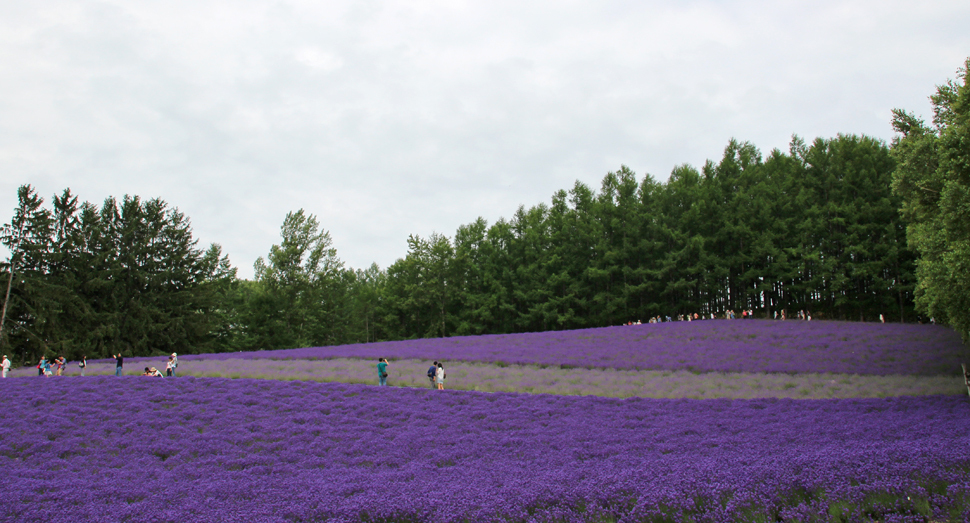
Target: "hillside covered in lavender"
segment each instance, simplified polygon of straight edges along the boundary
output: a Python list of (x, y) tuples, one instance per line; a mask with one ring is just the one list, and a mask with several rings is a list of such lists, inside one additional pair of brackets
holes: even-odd
[(687, 370), (697, 372), (826, 373), (876, 375), (956, 375), (965, 349), (958, 334), (949, 328), (933, 325), (820, 321), (735, 320), (707, 320), (695, 322), (674, 322), (535, 333), (449, 337), (283, 350), (184, 356), (185, 360), (262, 359), (291, 359), (378, 358), (486, 362), (501, 364), (644, 370)]

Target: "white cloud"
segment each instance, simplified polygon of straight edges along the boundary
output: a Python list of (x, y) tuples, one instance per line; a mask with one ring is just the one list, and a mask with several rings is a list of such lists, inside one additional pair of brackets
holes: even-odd
[(140, 1), (9, 2), (0, 8), (0, 193), (0, 219), (7, 221), (18, 184), (32, 183), (47, 197), (69, 186), (84, 199), (98, 201), (109, 195), (160, 196), (189, 215), (202, 242), (220, 242), (244, 275), (250, 275), (252, 262), (276, 241), (284, 214), (301, 207), (316, 215), (333, 236), (340, 256), (353, 266), (387, 265), (405, 254), (407, 234), (451, 233), (480, 215), (492, 222), (523, 204), (535, 205), (579, 179), (594, 186), (621, 163), (664, 180), (674, 165), (717, 159), (729, 138), (749, 139), (762, 149), (785, 148), (792, 133), (811, 138), (845, 132), (890, 139), (889, 110), (900, 106), (930, 116), (927, 96), (956, 70), (970, 51), (970, 6), (954, 2), (532, 2), (145, 2)]

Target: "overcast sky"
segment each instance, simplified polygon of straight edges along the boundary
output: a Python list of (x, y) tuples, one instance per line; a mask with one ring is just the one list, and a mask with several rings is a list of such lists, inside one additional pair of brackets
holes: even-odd
[(657, 2), (386, 1), (29, 1), (0, 0), (0, 224), (10, 221), (18, 185), (32, 183), (47, 200), (68, 186), (83, 200), (99, 203), (108, 196), (160, 197), (189, 216), (200, 244), (220, 243), (243, 278), (252, 276), (252, 263), (277, 242), (285, 213), (302, 208), (318, 217), (347, 266), (388, 265), (406, 254), (408, 234), (453, 233), (457, 227), (483, 216), (490, 224), (581, 180), (597, 189), (603, 176), (623, 165), (665, 181), (675, 165), (717, 160), (731, 137), (752, 142), (765, 153), (776, 147), (785, 150), (793, 133), (808, 139), (852, 132), (891, 140), (890, 111), (897, 106), (931, 118), (928, 96), (956, 72), (970, 52), (970, 1)]

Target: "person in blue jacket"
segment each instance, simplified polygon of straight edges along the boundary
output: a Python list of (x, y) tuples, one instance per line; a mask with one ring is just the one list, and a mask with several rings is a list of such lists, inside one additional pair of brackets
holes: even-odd
[(435, 380), (437, 371), (438, 362), (434, 361), (430, 368), (428, 369), (427, 374), (428, 379), (429, 377), (430, 384), (432, 389), (436, 388)]

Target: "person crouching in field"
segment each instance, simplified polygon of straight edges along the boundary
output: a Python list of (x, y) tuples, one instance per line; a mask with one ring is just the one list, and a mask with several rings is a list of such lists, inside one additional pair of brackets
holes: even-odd
[(428, 369), (427, 376), (430, 382), (431, 388), (436, 388), (436, 378), (438, 363), (437, 361), (434, 361), (431, 367)]
[(377, 366), (379, 381), (379, 386), (387, 386), (387, 379), (388, 375), (386, 370), (388, 365), (386, 358), (379, 358)]

